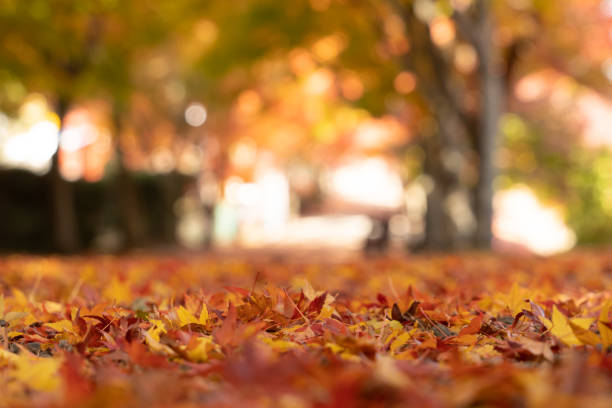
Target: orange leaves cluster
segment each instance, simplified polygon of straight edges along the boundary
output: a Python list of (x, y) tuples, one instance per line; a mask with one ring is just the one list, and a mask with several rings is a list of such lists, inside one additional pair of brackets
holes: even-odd
[(0, 405), (5, 406), (233, 406), (330, 407), (415, 405), (429, 407), (482, 405), (546, 407), (554, 404), (608, 406), (612, 403), (611, 255), (584, 252), (553, 259), (501, 259), (479, 255), (338, 260), (258, 256), (185, 258), (159, 257), (26, 258), (17, 256), (0, 260)]

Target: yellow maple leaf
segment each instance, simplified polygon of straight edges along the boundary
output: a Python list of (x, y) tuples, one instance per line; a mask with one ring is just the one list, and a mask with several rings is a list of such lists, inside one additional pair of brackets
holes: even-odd
[(598, 323), (598, 327), (604, 350), (612, 345), (612, 330), (606, 325), (610, 323), (609, 316), (609, 312), (612, 305), (612, 300), (608, 299), (604, 305), (600, 313)]
[(391, 344), (389, 348), (391, 353), (394, 354), (399, 348), (405, 344), (410, 340), (412, 336), (410, 332), (405, 332), (396, 337)]
[(335, 310), (332, 306), (323, 306), (319, 314), (316, 318), (316, 320), (323, 320), (331, 317)]
[(110, 301), (114, 301), (120, 303), (126, 303), (130, 301), (132, 297), (130, 289), (126, 282), (121, 282), (117, 277), (113, 277), (110, 283), (103, 292), (103, 296)]
[(161, 341), (155, 339), (150, 335), (148, 331), (144, 333), (145, 341), (151, 350), (155, 352), (165, 354), (169, 356), (176, 356), (176, 352), (166, 345), (159, 342)]
[(67, 331), (71, 333), (74, 329), (71, 321), (67, 320), (68, 319), (64, 319), (53, 323), (45, 323), (46, 326), (50, 327), (59, 332)]
[(20, 320), (26, 318), (29, 314), (26, 312), (21, 312), (13, 311), (8, 313), (3, 316), (3, 319), (12, 325), (13, 325)]
[(20, 290), (16, 288), (12, 288), (12, 301), (14, 305), (18, 307), (23, 308), (27, 307), (29, 304), (29, 302), (25, 294)]
[(58, 358), (40, 358), (29, 355), (24, 352), (18, 355), (13, 362), (15, 366), (11, 373), (14, 378), (31, 388), (40, 391), (53, 391), (59, 388), (61, 384), (61, 376), (57, 373), (62, 364), (62, 360)]
[(153, 324), (153, 328), (152, 326), (147, 332), (155, 341), (159, 341), (161, 333), (165, 333), (167, 332), (165, 326), (161, 320), (151, 319), (148, 321)]
[[(169, 310), (169, 300), (167, 299), (163, 299), (161, 303), (159, 304), (158, 309), (161, 311), (165, 311)], [(172, 301), (173, 303), (173, 298)]]
[(513, 316), (519, 313), (526, 306), (525, 300), (530, 297), (530, 292), (527, 290), (519, 287), (517, 283), (515, 282), (512, 287), (510, 292), (505, 298), (505, 302), (508, 308), (511, 312)]
[(216, 347), (211, 337), (207, 336), (203, 336), (201, 337), (197, 337), (195, 341), (196, 343), (195, 347), (186, 350), (186, 354), (191, 361), (198, 362), (206, 362), (208, 359), (208, 353)]
[(550, 328), (551, 333), (560, 339), (564, 343), (567, 345), (582, 345), (582, 343), (577, 339), (569, 325), (567, 317), (558, 310), (556, 306), (553, 306), (552, 321), (552, 325)]
[(338, 354), (342, 352), (344, 349), (344, 348), (335, 343), (331, 342), (327, 342), (325, 345), (325, 347), (329, 348), (334, 354)]
[(552, 328), (553, 324), (549, 319), (543, 316), (539, 316), (538, 315), (539, 319), (546, 328), (548, 330), (550, 330)]
[(310, 301), (314, 300), (317, 296), (318, 294), (313, 288), (307, 279), (303, 278), (299, 279), (297, 279), (293, 282), (293, 286), (297, 289), (302, 290), (302, 293), (303, 291), (305, 297)]
[[(600, 339), (595, 333), (590, 331), (587, 325), (587, 329), (574, 321), (578, 319), (573, 319), (568, 322), (574, 334), (579, 341), (583, 344), (588, 345), (592, 345), (594, 346), (600, 343)], [(592, 323), (592, 319), (590, 319)]]
[(21, 336), (25, 335), (24, 334), (23, 332), (15, 331), (11, 331), (7, 333), (8, 338), (11, 339), (14, 337)]
[(182, 327), (189, 324), (200, 324), (200, 321), (188, 310), (184, 307), (180, 306), (176, 309), (176, 313), (178, 318), (179, 326)]
[(400, 321), (392, 320), (389, 322), (389, 326), (394, 330), (399, 331), (403, 330), (403, 326)]
[(487, 310), (491, 308), (493, 304), (493, 299), (489, 297), (485, 297), (479, 301), (478, 304), (479, 307), (484, 310)]
[(328, 318), (330, 318), (336, 311), (332, 304), (335, 300), (335, 297), (329, 294), (327, 294), (325, 299), (324, 304), (319, 314), (316, 318), (316, 320), (322, 320)]
[(355, 363), (357, 363), (361, 362), (361, 358), (358, 356), (353, 354), (348, 351), (344, 351), (338, 354), (338, 356), (344, 360)]
[(277, 352), (282, 353), (287, 351), (291, 349), (299, 348), (300, 347), (297, 343), (290, 341), (280, 339), (276, 340), (265, 337), (261, 337), (261, 340)]
[(202, 309), (198, 321), (199, 319), (199, 324), (204, 325), (208, 322), (209, 316), (209, 314), (206, 306), (203, 302), (202, 307)]
[(583, 329), (588, 330), (594, 320), (594, 318), (573, 318), (569, 320), (571, 321), (570, 322), (579, 327)]
[(2, 348), (0, 348), (0, 361), (3, 361), (14, 362), (19, 358), (18, 355), (8, 351)]
[(206, 325), (209, 318), (209, 314), (206, 305), (202, 303), (202, 309), (200, 314), (198, 318), (190, 311), (183, 306), (179, 306), (176, 310), (179, 325), (182, 327), (189, 324), (195, 324)]
[(577, 346), (590, 343), (588, 343), (593, 339), (585, 333), (592, 322), (594, 320), (590, 318), (575, 318), (571, 320), (571, 322), (578, 332), (579, 330), (585, 342), (583, 342), (576, 336), (568, 318), (559, 311), (556, 306), (553, 306), (552, 321), (552, 325), (550, 328), (551, 333), (560, 339), (564, 343), (569, 346), (575, 345)]

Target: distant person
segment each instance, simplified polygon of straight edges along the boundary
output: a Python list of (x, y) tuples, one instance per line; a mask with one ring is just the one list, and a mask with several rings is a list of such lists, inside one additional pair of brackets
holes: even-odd
[(389, 245), (389, 218), (372, 218), (372, 227), (370, 232), (366, 239), (364, 246), (364, 251), (369, 254), (370, 253), (380, 253), (385, 252)]

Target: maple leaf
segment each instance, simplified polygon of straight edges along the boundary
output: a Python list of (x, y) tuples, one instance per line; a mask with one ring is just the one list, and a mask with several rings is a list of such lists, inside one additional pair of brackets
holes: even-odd
[(280, 353), (287, 352), (289, 350), (296, 349), (300, 348), (300, 345), (294, 342), (286, 340), (278, 339), (273, 339), (265, 337), (261, 337), (262, 341), (269, 346), (274, 350)]
[[(336, 312), (334, 308), (335, 307), (330, 306), (326, 304), (322, 308), (319, 314), (316, 318), (316, 320), (325, 320), (332, 317), (331, 316)], [(329, 294), (328, 297), (330, 296)]]
[(306, 314), (313, 314), (318, 315), (321, 311), (323, 307), (326, 300), (327, 295), (327, 291), (318, 296), (313, 299), (310, 303), (306, 311)]
[[(143, 367), (160, 368), (169, 367), (167, 356), (173, 357), (177, 355), (171, 348), (164, 344), (158, 343), (151, 343), (147, 341), (148, 348), (142, 343), (134, 341), (134, 342), (126, 344), (123, 349), (129, 357), (132, 363)], [(152, 351), (156, 353), (155, 355)]]
[(517, 314), (524, 308), (529, 297), (529, 291), (518, 286), (519, 285), (515, 282), (512, 287), (509, 293), (505, 298), (505, 302), (508, 308), (511, 312), (513, 317)]
[(454, 344), (466, 346), (470, 346), (475, 345), (478, 340), (479, 338), (480, 337), (474, 334), (464, 334), (462, 335), (460, 334), (457, 336), (449, 339), (446, 341)]
[(13, 311), (4, 315), (2, 319), (9, 323), (13, 323), (28, 316), (30, 314), (26, 312), (21, 312)]
[(396, 353), (399, 348), (405, 344), (410, 340), (412, 336), (410, 332), (405, 332), (396, 337), (392, 342), (389, 347), (389, 349), (393, 354)]
[(126, 282), (122, 282), (119, 278), (115, 276), (101, 294), (109, 301), (114, 301), (120, 303), (128, 303), (132, 298), (132, 294), (130, 288)]
[(8, 351), (2, 348), (0, 348), (0, 361), (14, 362), (18, 359), (18, 355), (14, 353)]
[(146, 343), (152, 351), (170, 356), (176, 356), (176, 352), (166, 345), (162, 343), (154, 338), (148, 332), (144, 332), (145, 341)]
[(297, 289), (301, 290), (305, 297), (311, 302), (315, 300), (315, 299), (318, 295), (316, 291), (313, 288), (310, 283), (307, 279), (296, 279), (293, 286)]
[(185, 325), (192, 324), (199, 324), (199, 320), (189, 311), (184, 307), (180, 306), (176, 309), (176, 313), (178, 317), (178, 322), (180, 327), (187, 326)]
[[(569, 325), (577, 339), (584, 345), (590, 345), (594, 346), (601, 343), (600, 338), (593, 332), (584, 327), (572, 320), (569, 320)], [(591, 322), (593, 321), (589, 319)]]
[(475, 334), (479, 332), (481, 328), (483, 319), (483, 315), (479, 315), (470, 321), (470, 323), (459, 332), (459, 336), (464, 335), (466, 335)]
[(216, 340), (222, 347), (228, 345), (232, 343), (237, 324), (237, 314), (236, 309), (232, 303), (229, 303), (227, 314), (220, 327), (216, 329), (213, 333)]
[(94, 387), (94, 385), (84, 373), (85, 371), (86, 359), (75, 353), (67, 353), (64, 357), (64, 361), (62, 366), (60, 369), (64, 385), (64, 401), (65, 406), (82, 406), (85, 401), (85, 398), (89, 397)]
[(211, 337), (207, 336), (194, 336), (190, 342), (187, 346), (185, 351), (188, 357), (191, 361), (200, 362), (206, 362), (209, 358), (209, 353), (216, 348), (216, 345)]
[(388, 301), (386, 297), (383, 294), (379, 293), (378, 293), (376, 297), (378, 302), (383, 306), (387, 307), (388, 305)]
[(598, 327), (604, 350), (612, 345), (612, 328), (610, 328), (610, 323), (609, 312), (612, 305), (612, 299), (608, 299), (602, 308), (599, 317), (598, 323)]
[(22, 291), (17, 288), (13, 288), (12, 291), (12, 300), (14, 305), (22, 309), (24, 309), (29, 306), (30, 303), (27, 297)]
[(193, 324), (206, 325), (209, 317), (207, 308), (205, 304), (202, 304), (202, 309), (199, 317), (197, 319), (189, 310), (182, 306), (179, 306), (176, 310), (176, 312), (178, 319), (179, 326), (181, 327), (185, 326), (189, 324)]
[(153, 325), (147, 332), (152, 339), (159, 342), (161, 333), (167, 333), (166, 327), (165, 326), (161, 320), (154, 319), (150, 319), (149, 322), (153, 324)]
[[(596, 335), (588, 330), (588, 328), (594, 319), (588, 318), (574, 318), (570, 320), (558, 310), (556, 306), (553, 306), (552, 322), (546, 319), (542, 319), (544, 324), (550, 331), (554, 335), (558, 338), (565, 344), (569, 346), (577, 346), (585, 344), (593, 344), (594, 339), (596, 344), (598, 340)], [(577, 331), (579, 335), (575, 335)], [(592, 336), (588, 334), (589, 332)]]
[(61, 377), (57, 374), (63, 362), (61, 358), (44, 358), (36, 357), (24, 351), (12, 360), (14, 367), (12, 371), (12, 376), (23, 384), (35, 390), (42, 391), (53, 391), (59, 388), (61, 384)]
[(397, 321), (401, 323), (405, 321), (406, 321), (397, 303), (394, 303), (392, 307), (391, 316), (394, 321)]
[(208, 310), (206, 304), (202, 303), (202, 308), (200, 314), (198, 318), (199, 324), (204, 325), (208, 322), (209, 318), (209, 315)]
[(50, 327), (59, 332), (65, 332), (63, 331), (72, 332), (75, 330), (71, 321), (66, 319), (62, 319), (64, 320), (56, 321), (58, 322), (45, 323), (46, 326)]

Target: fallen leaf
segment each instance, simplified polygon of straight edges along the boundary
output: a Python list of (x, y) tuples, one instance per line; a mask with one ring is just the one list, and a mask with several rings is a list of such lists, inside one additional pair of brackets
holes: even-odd
[(24, 351), (19, 354), (17, 358), (12, 361), (16, 366), (12, 372), (13, 377), (19, 381), (24, 385), (35, 390), (42, 391), (53, 391), (58, 389), (61, 384), (61, 377), (58, 372), (62, 364), (62, 359), (58, 358), (41, 358), (33, 356)]
[(608, 299), (602, 308), (599, 317), (598, 323), (598, 327), (604, 350), (612, 345), (612, 328), (609, 327), (610, 323), (609, 312), (612, 305), (612, 299)]
[(46, 326), (50, 327), (59, 332), (63, 332), (65, 331), (70, 332), (74, 332), (74, 329), (71, 321), (66, 319), (64, 319), (59, 321), (50, 323), (45, 323)]
[(483, 317), (484, 316), (480, 315), (472, 319), (469, 324), (465, 327), (459, 332), (459, 336), (464, 335), (475, 334), (479, 332), (482, 325)]
[(187, 326), (185, 325), (192, 324), (200, 324), (200, 321), (189, 311), (184, 307), (180, 306), (176, 309), (176, 313), (178, 317), (178, 322), (180, 327)]

